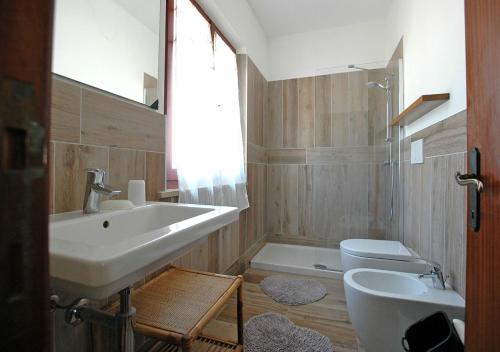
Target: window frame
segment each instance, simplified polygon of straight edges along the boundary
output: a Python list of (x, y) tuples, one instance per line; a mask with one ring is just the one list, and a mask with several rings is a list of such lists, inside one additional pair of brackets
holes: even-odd
[[(175, 20), (175, 16), (176, 0), (166, 0), (167, 11), (166, 20), (166, 37), (165, 60), (165, 86), (164, 93), (166, 124), (166, 151), (165, 155), (166, 173), (166, 183), (167, 189), (178, 189), (178, 179), (177, 170), (172, 167), (172, 155), (173, 151), (172, 136), (172, 122), (175, 117), (172, 113), (172, 91), (173, 83), (172, 79), (173, 69), (173, 52), (175, 37), (175, 30), (174, 26)], [(236, 54), (236, 49), (210, 18), (196, 0), (185, 0), (191, 2), (192, 4), (209, 24), (212, 40), (218, 35), (229, 48)]]

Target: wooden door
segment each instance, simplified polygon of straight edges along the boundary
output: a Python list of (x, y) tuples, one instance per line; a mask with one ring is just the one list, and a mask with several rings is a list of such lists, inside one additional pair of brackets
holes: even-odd
[(53, 0), (0, 0), (0, 323), (0, 351), (50, 351), (49, 319), (48, 264), (48, 211), (49, 207), (48, 142), (49, 113)]
[(500, 351), (500, 0), (465, 0), (467, 69), (468, 119), (468, 148), (478, 147), (480, 154), (480, 177), (485, 187), (480, 196), (480, 227), (478, 232), (473, 232), (469, 224), (467, 239), (467, 279), (466, 302), (466, 351)]

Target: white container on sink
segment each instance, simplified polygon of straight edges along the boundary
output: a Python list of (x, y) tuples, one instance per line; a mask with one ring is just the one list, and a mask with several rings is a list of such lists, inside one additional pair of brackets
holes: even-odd
[(389, 352), (402, 351), (401, 340), (407, 328), (417, 321), (438, 311), (444, 311), (451, 318), (463, 319), (465, 312), (465, 300), (448, 286), (446, 290), (435, 289), (430, 278), (419, 279), (417, 274), (362, 268), (350, 270), (344, 274), (344, 286), (349, 314), (355, 330), (363, 345), (368, 352)]

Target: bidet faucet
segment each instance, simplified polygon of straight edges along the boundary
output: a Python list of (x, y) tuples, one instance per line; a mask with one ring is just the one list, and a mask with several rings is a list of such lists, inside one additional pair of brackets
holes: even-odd
[(121, 190), (104, 184), (105, 171), (101, 169), (86, 169), (87, 174), (86, 187), (83, 208), (83, 213), (88, 214), (95, 213), (99, 212), (99, 204), (101, 195), (113, 196), (121, 193)]
[(432, 278), (433, 286), (434, 288), (444, 290), (446, 289), (445, 283), (447, 279), (444, 275), (442, 271), (441, 265), (438, 263), (430, 261), (426, 261), (431, 267), (430, 271), (419, 275), (419, 278), (424, 278), (428, 277)]

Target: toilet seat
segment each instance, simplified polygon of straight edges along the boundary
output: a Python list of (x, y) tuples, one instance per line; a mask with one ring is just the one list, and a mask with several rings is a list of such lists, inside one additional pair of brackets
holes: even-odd
[(408, 248), (398, 241), (379, 240), (361, 239), (350, 239), (341, 241), (340, 245), (341, 251), (358, 257), (395, 260), (404, 261), (413, 261), (419, 257), (415, 252)]

